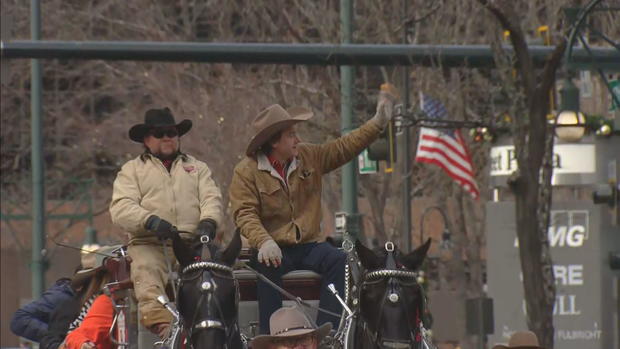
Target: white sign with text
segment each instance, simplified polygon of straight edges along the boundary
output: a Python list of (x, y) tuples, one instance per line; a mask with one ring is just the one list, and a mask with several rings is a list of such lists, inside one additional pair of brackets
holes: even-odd
[[(591, 144), (558, 144), (554, 146), (553, 165), (555, 174), (578, 173), (593, 173), (596, 171), (595, 150), (595, 145)], [(510, 175), (518, 168), (515, 149), (513, 145), (497, 146), (491, 148), (491, 176), (505, 176)]]

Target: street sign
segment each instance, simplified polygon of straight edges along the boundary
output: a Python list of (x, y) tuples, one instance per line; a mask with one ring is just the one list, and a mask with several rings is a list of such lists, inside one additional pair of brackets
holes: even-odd
[[(620, 100), (620, 79), (615, 79), (617, 80), (610, 80), (609, 85), (613, 94), (614, 95), (615, 95), (617, 100)], [(620, 107), (612, 95), (610, 111), (611, 109), (611, 111), (619, 109)]]
[(368, 155), (368, 149), (364, 149), (363, 152), (358, 155), (359, 173), (362, 174), (369, 174), (376, 173), (378, 170), (378, 162), (370, 159)]

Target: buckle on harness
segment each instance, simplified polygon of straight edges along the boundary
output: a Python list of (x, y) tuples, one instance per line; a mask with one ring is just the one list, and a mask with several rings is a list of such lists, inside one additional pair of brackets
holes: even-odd
[(209, 243), (210, 241), (210, 239), (208, 235), (201, 235), (200, 238), (200, 242), (205, 245)]

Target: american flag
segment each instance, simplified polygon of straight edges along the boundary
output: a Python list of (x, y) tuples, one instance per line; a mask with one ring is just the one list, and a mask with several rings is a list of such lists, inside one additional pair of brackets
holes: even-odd
[[(476, 199), (479, 197), (479, 190), (476, 182), (470, 155), (469, 155), (466, 145), (459, 129), (446, 129), (422, 127), (420, 131), (420, 136), (415, 161), (435, 164), (442, 168), (451, 177)], [(421, 93), (421, 100), (422, 110), (427, 114), (428, 118), (439, 120), (447, 119), (448, 113), (444, 105), (438, 101)]]

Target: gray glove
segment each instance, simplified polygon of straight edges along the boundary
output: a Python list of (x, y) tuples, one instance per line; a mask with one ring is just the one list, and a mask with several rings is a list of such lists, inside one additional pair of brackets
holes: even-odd
[(385, 127), (390, 120), (392, 120), (393, 113), (394, 109), (394, 102), (389, 96), (385, 96), (383, 93), (379, 95), (379, 100), (377, 103), (377, 111), (373, 117), (381, 127)]
[(381, 89), (378, 100), (376, 113), (373, 118), (378, 122), (381, 127), (385, 127), (392, 118), (393, 116), (393, 108), (394, 104), (398, 98), (398, 92), (394, 86), (388, 83), (381, 85)]
[(282, 253), (280, 248), (275, 241), (270, 239), (264, 242), (260, 247), (258, 253), (258, 261), (268, 266), (272, 266), (277, 267), (281, 264), (282, 257)]

